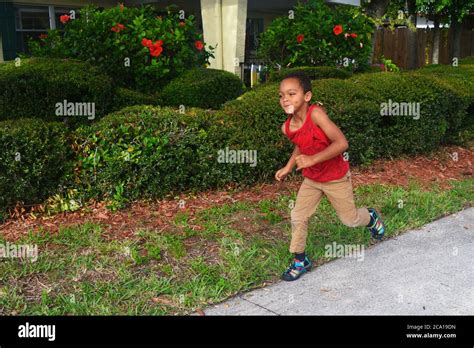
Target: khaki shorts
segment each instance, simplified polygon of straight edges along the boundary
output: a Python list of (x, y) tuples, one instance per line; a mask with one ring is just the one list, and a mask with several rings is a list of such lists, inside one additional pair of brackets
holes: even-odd
[(356, 208), (354, 200), (351, 173), (349, 169), (348, 172), (342, 178), (324, 183), (318, 182), (305, 178), (298, 192), (295, 205), (291, 212), (291, 217), (292, 235), (290, 249), (290, 253), (301, 253), (305, 251), (307, 232), (308, 220), (315, 212), (322, 198), (323, 194), (327, 197), (330, 203), (334, 208), (341, 222), (345, 225), (349, 227), (367, 226), (370, 221), (370, 214), (367, 208)]

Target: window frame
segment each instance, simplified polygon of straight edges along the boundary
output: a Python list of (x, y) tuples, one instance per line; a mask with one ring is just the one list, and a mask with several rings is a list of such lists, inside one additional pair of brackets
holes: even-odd
[[(14, 8), (15, 18), (18, 11), (22, 9), (28, 9), (32, 11), (39, 8), (47, 9), (48, 17), (48, 28), (42, 29), (30, 29), (18, 28), (22, 26), (20, 15), (19, 21), (15, 20), (15, 36), (18, 41), (18, 35), (29, 35), (24, 33), (46, 33), (50, 30), (54, 30), (56, 29), (63, 33), (64, 30), (58, 27), (56, 16), (57, 9), (64, 9), (67, 11), (75, 10), (77, 14), (82, 7), (73, 6), (68, 9), (63, 5), (52, 5), (30, 4), (14, 4)], [(21, 52), (27, 52), (27, 48), (25, 45), (25, 38), (23, 37), (19, 43), (17, 40), (17, 49)]]
[[(41, 7), (43, 8), (47, 8), (48, 10), (49, 28), (45, 29), (21, 29), (17, 28), (16, 22), (15, 25), (15, 31), (18, 32), (22, 32), (26, 31), (31, 32), (43, 32), (48, 30), (55, 29), (57, 28), (56, 13), (56, 9), (61, 9), (65, 7), (63, 6), (47, 5), (38, 5), (34, 4), (30, 5), (14, 4), (15, 11), (19, 8), (24, 8), (29, 9)], [(82, 8), (80, 7), (72, 7), (68, 10), (75, 10), (77, 15), (77, 12)]]

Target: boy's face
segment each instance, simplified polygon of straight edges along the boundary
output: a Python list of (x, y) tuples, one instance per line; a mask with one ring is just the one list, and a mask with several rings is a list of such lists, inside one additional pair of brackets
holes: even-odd
[(305, 93), (297, 78), (289, 78), (283, 80), (280, 84), (279, 94), (280, 98), (280, 104), (287, 114), (293, 114), (297, 112), (303, 108), (305, 104), (311, 100), (312, 94), (309, 90), (307, 93)]

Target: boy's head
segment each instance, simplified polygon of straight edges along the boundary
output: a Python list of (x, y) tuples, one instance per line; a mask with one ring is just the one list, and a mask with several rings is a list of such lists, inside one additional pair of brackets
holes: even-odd
[(312, 90), (311, 81), (308, 76), (301, 72), (297, 72), (286, 75), (281, 82), (279, 91), (280, 99), (280, 104), (287, 114), (293, 114), (300, 110), (311, 100), (312, 96)]

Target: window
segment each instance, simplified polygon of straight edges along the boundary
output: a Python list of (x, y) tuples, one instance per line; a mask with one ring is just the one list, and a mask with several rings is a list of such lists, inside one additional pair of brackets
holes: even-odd
[(74, 9), (76, 12), (76, 18), (78, 18), (78, 8), (56, 8), (53, 6), (15, 6), (15, 21), (17, 45), (17, 50), (20, 52), (30, 53), (27, 46), (29, 38), (38, 39), (39, 35), (47, 33), (47, 30), (56, 28), (61, 31), (64, 29), (64, 25), (60, 22), (59, 17), (64, 14), (68, 14), (70, 10)]
[(263, 32), (263, 18), (247, 18), (246, 29), (245, 53), (245, 61), (247, 62), (251, 61), (256, 58), (256, 52), (258, 45), (258, 39), (259, 35)]
[(30, 37), (37, 38), (41, 34), (46, 32), (50, 28), (49, 13), (49, 8), (45, 6), (40, 6), (36, 7), (15, 7), (15, 22), (16, 32), (17, 50), (20, 51), (29, 53), (27, 47), (27, 42)]

